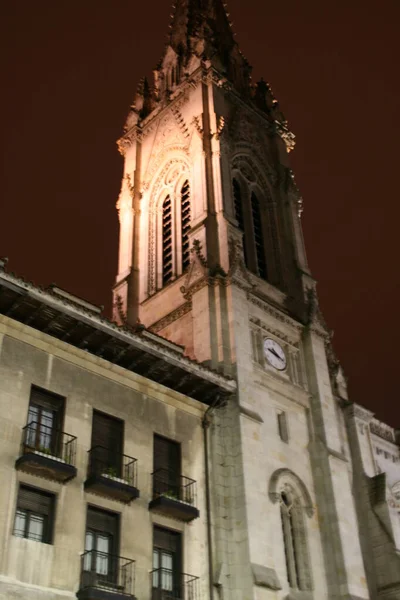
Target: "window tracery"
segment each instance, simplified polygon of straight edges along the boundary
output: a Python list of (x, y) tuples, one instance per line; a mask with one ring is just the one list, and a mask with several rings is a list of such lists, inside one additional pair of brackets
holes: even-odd
[(182, 275), (190, 267), (190, 258), (189, 237), (192, 215), (190, 181), (188, 175), (188, 168), (185, 162), (179, 158), (171, 158), (161, 171), (155, 182), (151, 192), (149, 207), (148, 282), (148, 294), (152, 295)]

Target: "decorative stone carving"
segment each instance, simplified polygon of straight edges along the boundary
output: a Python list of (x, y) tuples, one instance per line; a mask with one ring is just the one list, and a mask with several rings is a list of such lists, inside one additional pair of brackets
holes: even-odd
[(8, 258), (4, 257), (2, 258), (0, 258), (0, 271), (4, 271), (6, 268), (8, 262)]
[(312, 500), (307, 488), (301, 479), (293, 472), (290, 469), (282, 468), (275, 471), (271, 477), (269, 485), (269, 497), (274, 504), (280, 500), (281, 492), (285, 490), (290, 490), (291, 494), (294, 491), (302, 506), (305, 509), (307, 516), (312, 517), (314, 513), (314, 508)]
[(395, 434), (394, 429), (387, 425), (375, 419), (370, 422), (370, 429), (372, 433), (380, 437), (393, 443), (396, 443)]
[(255, 287), (255, 286), (252, 282), (244, 263), (243, 252), (243, 244), (241, 239), (230, 237), (228, 241), (229, 251), (229, 270), (228, 275), (233, 283), (242, 289), (247, 291)]
[(275, 121), (278, 134), (282, 139), (285, 143), (288, 154), (295, 148), (296, 141), (295, 135), (289, 130), (288, 126), (287, 121), (279, 122), (280, 121)]
[(226, 121), (225, 123), (225, 118), (222, 116), (221, 115), (218, 119), (217, 124), (217, 130), (215, 134), (215, 138), (218, 140), (220, 139), (225, 129)]
[(207, 285), (209, 280), (208, 273), (207, 262), (202, 252), (202, 247), (199, 240), (195, 239), (191, 249), (191, 262), (189, 270), (186, 277), (184, 285), (180, 289), (185, 299), (191, 301), (193, 293), (201, 289)]
[(156, 249), (157, 221), (159, 212), (162, 208), (162, 202), (164, 197), (169, 194), (173, 198), (175, 188), (178, 182), (185, 178), (189, 178), (189, 165), (182, 156), (175, 156), (166, 162), (155, 180), (151, 190), (151, 196), (149, 202), (149, 243), (148, 266), (148, 291), (149, 295), (155, 293), (157, 285), (156, 278)]
[(328, 327), (320, 309), (317, 294), (314, 286), (307, 290), (308, 308), (308, 325), (311, 330), (318, 335), (326, 340), (329, 339), (330, 333)]
[(202, 115), (193, 117), (193, 119), (192, 124), (193, 124), (195, 129), (202, 139), (204, 131), (200, 122), (201, 116)]
[(392, 494), (396, 501), (400, 502), (400, 481), (398, 481), (392, 486), (391, 490)]
[(175, 321), (179, 319), (188, 313), (192, 310), (192, 303), (189, 301), (176, 309), (149, 327), (149, 330), (154, 333), (157, 333)]
[(175, 118), (179, 128), (183, 137), (187, 139), (190, 137), (190, 133), (187, 125), (180, 111), (177, 103), (171, 107), (171, 111)]

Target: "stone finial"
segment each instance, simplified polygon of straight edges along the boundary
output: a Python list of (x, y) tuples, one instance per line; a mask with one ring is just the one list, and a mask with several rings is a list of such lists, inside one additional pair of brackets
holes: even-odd
[(0, 258), (0, 271), (4, 271), (8, 262), (8, 258), (4, 257), (2, 258)]

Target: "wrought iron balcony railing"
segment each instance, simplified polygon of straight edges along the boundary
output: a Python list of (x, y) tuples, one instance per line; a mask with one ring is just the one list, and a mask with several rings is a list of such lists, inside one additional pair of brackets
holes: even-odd
[(151, 572), (152, 600), (199, 600), (199, 578), (191, 575), (179, 573), (166, 569), (156, 569)]
[(134, 598), (135, 572), (135, 561), (122, 557), (93, 550), (85, 552), (81, 557), (81, 567), (80, 586), (77, 596), (82, 600), (88, 600), (92, 598), (103, 598), (108, 599), (111, 592), (113, 598)]
[(56, 428), (45, 425), (38, 421), (32, 421), (22, 429), (21, 456), (16, 460), (16, 468), (30, 472), (35, 474), (65, 482), (76, 475), (75, 461), (76, 457), (76, 446), (77, 438)]
[(136, 487), (137, 473), (137, 459), (121, 454), (116, 453), (111, 449), (101, 446), (94, 446), (89, 451), (89, 456), (88, 475), (101, 475), (101, 476), (119, 480), (129, 485)]
[(75, 465), (76, 447), (76, 442), (77, 438), (58, 429), (48, 426), (36, 421), (32, 421), (23, 428), (21, 451), (21, 455), (31, 452), (39, 453), (64, 462), (71, 465)]
[(94, 446), (89, 451), (88, 475), (85, 485), (86, 489), (91, 488), (95, 491), (108, 496), (112, 496), (124, 502), (129, 502), (140, 495), (137, 486), (137, 459), (115, 452), (113, 449), (101, 446)]
[(157, 498), (159, 496), (167, 497), (192, 506), (196, 506), (197, 502), (197, 494), (196, 481), (178, 474), (173, 471), (165, 469), (158, 469), (152, 474), (153, 480), (153, 498)]
[(197, 508), (197, 485), (195, 480), (183, 476), (173, 471), (165, 469), (158, 469), (152, 474), (153, 482), (153, 498), (149, 505), (150, 509), (187, 522), (199, 517), (199, 512)]

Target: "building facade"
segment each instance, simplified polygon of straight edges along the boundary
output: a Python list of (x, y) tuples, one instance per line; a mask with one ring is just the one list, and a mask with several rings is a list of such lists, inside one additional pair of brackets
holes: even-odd
[(267, 82), (250, 83), (251, 67), (236, 44), (222, 0), (176, 0), (168, 43), (151, 85), (142, 80), (118, 146), (124, 158), (124, 175), (117, 205), (120, 223), (119, 266), (114, 290), (114, 323), (104, 321), (96, 308), (58, 289), (39, 291), (2, 270), (0, 280), (0, 392), (4, 408), (1, 467), (5, 484), (0, 492), (1, 559), (0, 598), (76, 596), (82, 600), (109, 600), (135, 596), (140, 600), (335, 600), (400, 599), (400, 464), (397, 432), (348, 399), (345, 378), (331, 345), (331, 336), (317, 302), (316, 284), (308, 268), (301, 227), (302, 200), (288, 161), (295, 140)]
[[(35, 600), (52, 600), (65, 598), (129, 600), (135, 597), (159, 600), (181, 596), (196, 600), (208, 597), (208, 572), (204, 430), (203, 423), (209, 405), (235, 392), (235, 383), (183, 357), (181, 348), (143, 330), (137, 334), (102, 319), (97, 308), (56, 288), (47, 291), (39, 290), (9, 274), (0, 271), (0, 394), (2, 410), (1, 426), (0, 555), (0, 600), (23, 598)], [(185, 385), (187, 395), (177, 391)]]

